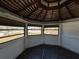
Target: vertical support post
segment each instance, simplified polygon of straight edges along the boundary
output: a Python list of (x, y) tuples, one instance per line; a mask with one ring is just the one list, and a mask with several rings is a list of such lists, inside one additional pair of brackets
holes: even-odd
[(61, 10), (60, 5), (60, 1), (58, 0), (58, 11), (59, 17), (59, 21), (62, 20), (61, 15)]
[(28, 40), (28, 24), (25, 24), (24, 31), (24, 48), (25, 50), (28, 46), (29, 41)]
[(58, 45), (62, 46), (62, 24), (60, 24), (59, 27), (59, 40), (60, 44)]
[[(59, 27), (59, 39), (60, 41), (59, 40), (60, 44), (58, 45), (62, 46), (62, 24), (60, 24)], [(62, 19), (61, 14), (60, 2), (59, 0), (58, 3), (58, 7), (59, 17), (59, 21), (63, 20)]]
[(41, 30), (42, 36), (43, 44), (45, 44), (44, 35), (44, 25), (42, 25), (42, 29)]

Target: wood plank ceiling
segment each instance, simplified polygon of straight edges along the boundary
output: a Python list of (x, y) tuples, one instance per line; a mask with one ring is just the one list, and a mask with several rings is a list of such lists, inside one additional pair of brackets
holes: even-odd
[(26, 19), (34, 21), (32, 20), (36, 21), (47, 22), (54, 21), (52, 22), (57, 21), (62, 21), (67, 19), (79, 17), (79, 0), (0, 0), (0, 7), (4, 8), (22, 17), (26, 20)]

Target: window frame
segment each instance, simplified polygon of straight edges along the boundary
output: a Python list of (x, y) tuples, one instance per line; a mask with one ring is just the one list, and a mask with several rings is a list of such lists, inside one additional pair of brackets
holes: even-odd
[[(55, 27), (51, 26), (52, 27), (48, 26), (50, 27), (44, 27), (44, 31), (44, 35), (48, 35), (59, 36), (59, 26), (54, 26)], [(53, 34), (46, 34), (45, 31), (46, 30), (45, 28), (56, 28), (57, 27), (58, 29), (58, 33), (57, 31), (58, 34), (57, 35)], [(47, 29), (48, 30), (54, 30), (52, 29)]]
[[(42, 35), (42, 34), (41, 30), (42, 32), (42, 27), (40, 26), (28, 26), (27, 28), (28, 30), (28, 36), (33, 36), (38, 35)], [(35, 30), (40, 30), (40, 33), (38, 34), (29, 34), (29, 30)], [(39, 29), (34, 29), (34, 27), (41, 28)], [(33, 27), (33, 29), (32, 28), (30, 29), (28, 27)]]
[[(6, 38), (6, 37), (17, 36), (17, 35), (23, 35), (24, 36), (24, 27), (22, 27), (22, 28), (17, 26), (6, 26), (6, 25), (0, 25), (0, 26), (2, 26), (2, 27), (6, 27), (6, 29), (4, 28), (3, 29), (0, 29), (0, 33), (1, 31), (6, 31), (7, 32), (7, 35), (1, 37), (0, 38)], [(10, 33), (10, 31), (23, 30), (23, 33), (13, 34), (12, 35), (9, 34)], [(10, 29), (10, 27), (12, 28), (12, 27), (16, 27), (17, 29)], [(21, 29), (20, 28), (21, 28)], [(23, 29), (22, 29), (23, 28)]]

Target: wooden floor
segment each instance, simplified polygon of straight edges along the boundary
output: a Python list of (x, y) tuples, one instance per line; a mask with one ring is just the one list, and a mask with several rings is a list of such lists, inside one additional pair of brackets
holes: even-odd
[(18, 57), (15, 59), (79, 59), (79, 55), (75, 53), (61, 47), (55, 46), (45, 45), (41, 45), (39, 46), (35, 46), (37, 47), (30, 48), (25, 51)]

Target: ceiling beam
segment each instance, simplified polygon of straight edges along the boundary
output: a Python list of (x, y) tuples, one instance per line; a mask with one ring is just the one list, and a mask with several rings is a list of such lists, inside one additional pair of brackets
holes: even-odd
[(18, 7), (14, 7), (14, 5), (12, 8), (12, 5), (14, 4), (9, 5), (11, 4), (9, 2), (5, 0), (6, 1), (2, 0), (0, 2), (0, 7), (4, 8), (12, 12), (18, 9), (16, 8)]
[(75, 18), (75, 16), (72, 11), (73, 10), (69, 10), (71, 9), (66, 5), (65, 7), (66, 7), (69, 13), (72, 17), (73, 18)]
[(60, 9), (61, 4), (60, 6), (60, 1), (58, 0), (58, 17), (59, 15), (58, 19), (59, 17), (58, 21), (62, 21), (62, 18), (61, 15), (62, 17), (61, 12), (61, 7)]
[(27, 5), (21, 9), (15, 12), (21, 12), (22, 11), (35, 4), (37, 1), (34, 2), (30, 3), (32, 4), (29, 3), (29, 5)]
[(33, 13), (34, 12), (39, 8), (37, 7), (27, 15), (27, 17), (31, 16)]
[(48, 10), (47, 9), (44, 15), (42, 20), (45, 21)]
[(36, 18), (37, 20), (43, 11), (43, 8), (38, 15), (37, 14)]

